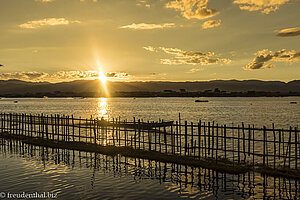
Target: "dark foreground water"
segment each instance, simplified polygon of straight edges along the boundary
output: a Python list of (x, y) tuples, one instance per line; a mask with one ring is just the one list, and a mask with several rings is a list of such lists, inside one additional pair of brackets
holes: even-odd
[(221, 173), (210, 170), (160, 162), (142, 159), (136, 159), (119, 156), (113, 157), (95, 153), (91, 153), (68, 150), (47, 148), (25, 144), (19, 141), (0, 139), (0, 175), (1, 179), (0, 186), (0, 195), (11, 193), (21, 193), (48, 192), (57, 194), (58, 199), (300, 199), (299, 188), (300, 182), (292, 179), (267, 177), (256, 173), (249, 173), (238, 175), (233, 175)]

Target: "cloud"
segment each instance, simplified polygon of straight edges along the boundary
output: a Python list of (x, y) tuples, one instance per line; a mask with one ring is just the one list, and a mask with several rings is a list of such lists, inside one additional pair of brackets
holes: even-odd
[(198, 52), (186, 51), (176, 48), (159, 47), (157, 48), (150, 46), (146, 48), (145, 47), (143, 48), (149, 51), (163, 52), (172, 56), (174, 57), (170, 58), (167, 58), (161, 59), (161, 64), (174, 65), (188, 64), (193, 65), (207, 65), (221, 63), (230, 63), (231, 61), (230, 59), (222, 58), (217, 57), (213, 52), (204, 53)]
[(27, 23), (21, 24), (19, 26), (20, 28), (31, 29), (39, 28), (43, 26), (50, 26), (63, 25), (67, 25), (73, 23), (80, 23), (80, 21), (70, 21), (64, 18), (46, 18), (44, 19), (31, 21), (25, 22)]
[(268, 14), (273, 11), (273, 12), (279, 9), (280, 6), (289, 2), (289, 0), (234, 0), (233, 2), (234, 4), (238, 4), (240, 9), (242, 10), (255, 11), (261, 11), (261, 13), (266, 14)]
[(219, 26), (221, 25), (221, 20), (207, 20), (209, 21), (205, 21), (202, 25), (202, 27), (203, 29), (207, 29)]
[(137, 0), (137, 1), (136, 5), (139, 6), (141, 6), (149, 8), (151, 7), (150, 3), (146, 0)]
[(191, 69), (187, 72), (184, 73), (194, 73), (205, 70), (202, 68), (193, 68)]
[[(57, 82), (63, 81), (84, 80), (94, 80), (98, 78), (100, 74), (96, 71), (61, 71), (50, 74), (45, 72), (37, 72), (33, 71), (35, 72), (22, 72), (4, 73), (0, 73), (0, 79), (5, 80), (12, 79), (16, 79), (26, 81), (42, 81)], [(108, 80), (123, 80), (131, 78), (129, 77), (131, 76), (127, 73), (121, 72), (109, 72), (105, 73), (105, 77), (106, 76)]]
[(56, 0), (36, 0), (34, 1), (41, 2), (47, 2), (45, 3), (49, 2), (52, 2)]
[(191, 18), (200, 19), (204, 19), (212, 17), (220, 13), (214, 9), (209, 8), (207, 7), (209, 2), (209, 0), (175, 0), (167, 3), (165, 6), (167, 8), (176, 9), (174, 10), (180, 11), (182, 16), (188, 19), (193, 19)]
[(278, 32), (277, 36), (281, 37), (285, 37), (294, 36), (300, 35), (300, 27), (294, 27), (296, 28), (291, 28), (283, 29)]
[(146, 46), (148, 47), (143, 47), (145, 50), (153, 52), (157, 50), (155, 48), (151, 46)]
[(128, 79), (129, 75), (130, 76), (128, 73), (120, 72), (108, 72), (104, 74), (106, 75), (105, 76), (109, 79), (109, 78), (120, 79)]
[(46, 3), (56, 1), (54, 0), (34, 0), (37, 2), (45, 2)]
[(128, 28), (126, 29), (140, 29), (142, 30), (157, 29), (170, 28), (175, 27), (175, 24), (173, 23), (155, 24), (148, 24), (144, 23), (136, 24), (134, 23), (130, 25), (121, 26), (120, 28), (124, 29)]
[[(40, 2), (47, 3), (57, 1), (55, 0), (35, 0), (36, 2)], [(97, 0), (91, 0), (92, 2), (96, 3), (99, 1)], [(78, 0), (81, 2), (85, 2), (89, 0), (87, 0)]]
[(38, 80), (42, 79), (47, 76), (49, 75), (47, 73), (33, 72), (15, 72), (13, 73), (0, 73), (0, 79), (6, 80), (11, 79), (28, 80)]
[(271, 51), (267, 49), (266, 49), (256, 52), (255, 55), (257, 56), (246, 66), (244, 68), (245, 70), (249, 70), (264, 69), (276, 67), (272, 64), (267, 62), (271, 61), (280, 62), (287, 62), (300, 61), (300, 52), (296, 52), (295, 50), (287, 51), (284, 49), (277, 51), (274, 53)]

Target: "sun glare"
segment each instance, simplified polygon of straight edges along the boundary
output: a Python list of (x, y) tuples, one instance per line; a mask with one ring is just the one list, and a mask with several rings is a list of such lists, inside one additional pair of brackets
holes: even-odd
[(99, 61), (97, 61), (98, 73), (98, 80), (100, 80), (102, 84), (102, 87), (106, 97), (109, 95), (107, 87), (107, 78)]
[(103, 72), (99, 72), (98, 78), (103, 84), (107, 84), (106, 83), (107, 78)]

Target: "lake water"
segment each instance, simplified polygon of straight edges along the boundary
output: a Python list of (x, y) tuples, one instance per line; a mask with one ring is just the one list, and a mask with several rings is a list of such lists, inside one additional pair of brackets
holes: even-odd
[[(59, 199), (300, 199), (299, 188), (300, 182), (292, 179), (268, 177), (252, 172), (239, 175), (231, 175), (200, 168), (194, 168), (182, 165), (158, 162), (149, 160), (128, 158), (121, 156), (112, 157), (100, 154), (40, 147), (26, 144), (16, 141), (0, 139), (0, 197), (3, 192), (18, 193), (49, 192), (57, 194)], [(195, 103), (195, 98), (114, 98), (106, 99), (102, 98), (74, 99), (69, 98), (27, 99), (21, 98), (17, 99), (5, 98), (0, 99), (0, 112), (35, 113), (73, 115), (77, 117), (119, 117), (125, 119), (140, 118), (146, 120), (178, 120), (178, 115), (180, 111), (182, 120), (195, 121), (214, 121), (220, 124), (237, 124), (243, 122), (260, 126), (266, 125), (270, 127), (273, 122), (278, 127), (286, 128), (290, 126), (298, 126), (300, 122), (300, 97), (286, 97), (284, 98), (201, 98), (210, 101), (206, 103)], [(299, 104), (289, 104), (294, 100)]]
[[(197, 103), (194, 101), (199, 98), (88, 98), (84, 99), (74, 98), (50, 98), (46, 99), (34, 98), (18, 98), (20, 99), (4, 98), (0, 99), (0, 112), (34, 113), (35, 114), (61, 114), (78, 116), (88, 118), (92, 115), (95, 117), (119, 117), (130, 120), (135, 116), (137, 119), (152, 120), (156, 121), (160, 119), (177, 121), (179, 113), (181, 113), (181, 119), (184, 120), (197, 122), (198, 120), (214, 122), (221, 124), (239, 124), (243, 122), (246, 124), (271, 127), (272, 123), (281, 128), (287, 128), (290, 126), (298, 126), (300, 123), (300, 97), (252, 97), (248, 98), (242, 97), (211, 97), (209, 98), (200, 98), (210, 101)], [(290, 104), (290, 102), (297, 102), (297, 104)], [(19, 103), (13, 103), (16, 99)]]
[(94, 153), (90, 153), (68, 150), (47, 148), (29, 145), (17, 141), (1, 140), (0, 153), (0, 175), (1, 179), (0, 186), (1, 192), (19, 193), (24, 192), (30, 193), (37, 192), (48, 192), (57, 194), (59, 199), (296, 199), (300, 198), (299, 189), (300, 182), (290, 179), (261, 176), (252, 172), (240, 175), (234, 175), (219, 173), (205, 169), (188, 167), (183, 165), (171, 164), (141, 159), (128, 158), (120, 156), (112, 157)]

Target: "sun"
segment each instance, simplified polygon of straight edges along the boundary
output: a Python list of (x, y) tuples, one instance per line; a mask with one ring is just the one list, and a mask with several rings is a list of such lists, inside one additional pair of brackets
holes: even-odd
[(98, 75), (98, 79), (103, 83), (101, 84), (106, 84), (107, 78), (103, 72), (99, 71)]
[(101, 84), (106, 97), (109, 96), (107, 85), (107, 78), (99, 61), (97, 61), (98, 75), (98, 80), (101, 80), (99, 81), (103, 84)]

